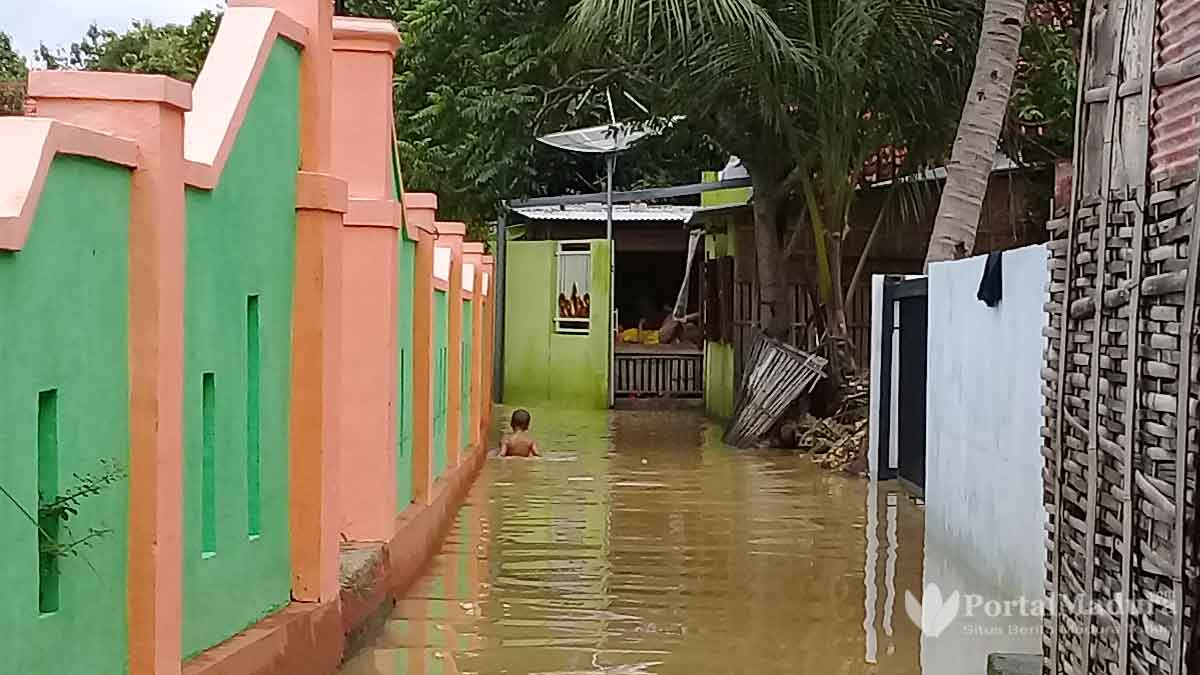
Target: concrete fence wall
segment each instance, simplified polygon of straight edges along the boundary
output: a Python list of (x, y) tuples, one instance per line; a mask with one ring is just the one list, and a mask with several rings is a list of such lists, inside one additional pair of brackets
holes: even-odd
[[(1042, 496), (1040, 440), (1041, 414), (1040, 375), (1044, 345), (1045, 304), (1048, 279), (1045, 246), (1032, 246), (1003, 253), (1003, 299), (994, 309), (975, 298), (987, 256), (931, 266), (929, 277), (926, 498), (926, 549), (973, 583), (989, 587), (962, 589), (991, 597), (1040, 599), (1043, 594), (1045, 515)], [(937, 570), (927, 570), (926, 580), (939, 578)]]
[[(372, 545), (393, 556), (382, 578), (393, 587), (420, 565), (479, 466), (490, 417), (493, 261), (480, 244), (465, 243), (462, 223), (438, 223), (436, 195), (401, 193), (391, 103), (392, 61), (400, 36), (387, 21), (334, 18), (323, 0), (243, 0), (231, 2), (204, 70), (193, 87), (158, 75), (35, 71), (29, 81), (38, 116), (0, 119), (0, 145), (7, 152), (0, 183), (0, 418), (0, 535), (9, 553), (0, 558), (0, 583), (13, 591), (0, 600), (0, 649), (13, 673), (105, 673), (328, 672), (340, 657), (345, 633), (360, 619), (340, 587), (341, 548)], [(119, 468), (96, 496), (84, 498), (68, 527), (38, 520), (39, 509), (111, 465)], [(45, 552), (99, 530), (78, 558)]]

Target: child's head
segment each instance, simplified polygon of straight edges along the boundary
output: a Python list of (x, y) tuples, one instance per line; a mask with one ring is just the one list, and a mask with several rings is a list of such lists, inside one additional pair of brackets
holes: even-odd
[(510, 422), (510, 426), (513, 431), (527, 431), (530, 425), (531, 419), (530, 413), (523, 409), (513, 411)]

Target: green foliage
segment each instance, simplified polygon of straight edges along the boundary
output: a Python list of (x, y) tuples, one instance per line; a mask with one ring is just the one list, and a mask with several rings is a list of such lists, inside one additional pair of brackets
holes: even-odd
[[(129, 476), (123, 466), (112, 460), (101, 460), (100, 470), (95, 473), (74, 474), (76, 483), (61, 494), (48, 496), (39, 494), (38, 520), (39, 530), (39, 548), (41, 555), (51, 558), (77, 557), (82, 550), (89, 547), (97, 540), (111, 533), (111, 529), (91, 527), (85, 534), (77, 536), (71, 533), (68, 522), (77, 515), (85, 499), (99, 495), (106, 489), (125, 480)], [(52, 532), (67, 532), (67, 538), (51, 536)]]
[(27, 66), (25, 60), (13, 49), (10, 37), (6, 33), (0, 32), (0, 116), (21, 114), (25, 97), (25, 83), (27, 72)]
[(122, 33), (92, 25), (79, 42), (72, 43), (68, 48), (52, 51), (43, 44), (39, 48), (38, 61), (48, 69), (71, 69), (159, 74), (186, 81), (194, 81), (200, 70), (219, 26), (220, 15), (210, 10), (205, 10), (194, 17), (188, 25), (166, 24), (158, 27), (148, 22), (134, 21), (130, 29)]
[[(802, 223), (808, 224), (816, 250), (822, 296), (829, 303), (839, 282), (840, 246), (864, 163), (885, 146), (905, 147), (909, 170), (948, 155), (973, 63), (979, 18), (978, 3), (967, 0), (580, 0), (574, 8), (567, 43), (577, 49), (617, 63), (637, 63), (637, 91), (658, 110), (682, 114), (726, 151), (741, 157), (755, 180), (755, 201), (770, 199), (784, 202), (779, 222), (760, 224), (768, 233), (775, 226), (779, 246)], [(760, 257), (759, 281), (768, 286), (768, 274)]]
[[(39, 554), (43, 559), (43, 569), (50, 569), (49, 564), (66, 557), (80, 557), (82, 552), (113, 531), (109, 528), (89, 527), (86, 533), (76, 534), (70, 528), (69, 521), (78, 515), (85, 500), (100, 494), (105, 490), (126, 480), (128, 476), (126, 469), (114, 460), (100, 460), (100, 470), (94, 473), (74, 474), (76, 484), (61, 494), (48, 496), (39, 492), (37, 516), (32, 515), (8, 489), (0, 484), (0, 492), (38, 531)], [(65, 532), (66, 538), (60, 535)]]
[(25, 78), (27, 73), (27, 65), (24, 59), (13, 49), (10, 36), (4, 32), (0, 32), (0, 80), (20, 80)]
[(1057, 0), (1053, 2), (1031, 2), (1028, 9), (1028, 20), (1023, 32), (1019, 61), (1002, 142), (1011, 155), (1027, 162), (1035, 162), (1071, 157), (1073, 144), (1080, 43), (1079, 26), (1082, 14), (1082, 0)]
[[(396, 122), (408, 190), (438, 192), (442, 216), (468, 222), (473, 238), (482, 238), (500, 200), (554, 194), (601, 191), (604, 183), (604, 165), (600, 158), (574, 156), (536, 144), (535, 136), (568, 128), (609, 122), (606, 89), (611, 93), (617, 118), (626, 120), (645, 116), (624, 94), (628, 74), (623, 67), (566, 57), (555, 50), (555, 42), (566, 22), (572, 0), (523, 0), (514, 3), (489, 0), (347, 0), (349, 14), (393, 19), (400, 27), (405, 43), (396, 57)], [(704, 136), (684, 127), (641, 144), (621, 158), (615, 179), (617, 189), (698, 181), (701, 169), (722, 163), (722, 158)]]

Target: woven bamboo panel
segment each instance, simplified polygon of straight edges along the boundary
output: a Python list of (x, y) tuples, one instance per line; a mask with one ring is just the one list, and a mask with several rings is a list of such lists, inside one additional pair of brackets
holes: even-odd
[(1150, 121), (1157, 88), (1155, 35), (1161, 24), (1161, 3), (1148, 0), (1091, 0), (1087, 13), (1070, 215), (1050, 223), (1050, 276), (1044, 396), (1045, 499), (1050, 518), (1047, 545), (1047, 590), (1058, 610), (1045, 618), (1044, 671), (1051, 674), (1187, 673), (1194, 624), (1197, 535), (1194, 529), (1197, 389), (1197, 266), (1200, 241), (1194, 240), (1198, 194), (1195, 168), (1189, 174), (1157, 172), (1150, 182), (1147, 161), (1152, 134), (1167, 132)]

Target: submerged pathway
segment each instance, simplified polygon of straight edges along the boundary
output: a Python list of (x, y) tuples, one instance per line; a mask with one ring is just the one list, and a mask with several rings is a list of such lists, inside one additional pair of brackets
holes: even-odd
[(346, 664), (342, 675), (391, 675), (429, 673), (541, 674), (866, 673), (909, 675), (919, 673), (919, 635), (903, 614), (874, 608), (903, 607), (903, 591), (921, 587), (921, 512), (906, 499), (873, 495), (866, 482), (829, 473), (803, 457), (766, 452), (736, 452), (719, 444), (720, 431), (695, 412), (562, 414), (534, 411), (534, 431), (546, 456), (542, 461), (490, 460), (426, 576), (414, 586), (367, 649)]

